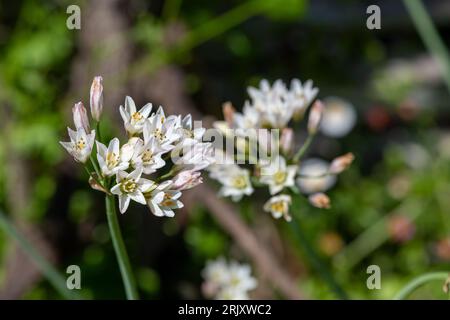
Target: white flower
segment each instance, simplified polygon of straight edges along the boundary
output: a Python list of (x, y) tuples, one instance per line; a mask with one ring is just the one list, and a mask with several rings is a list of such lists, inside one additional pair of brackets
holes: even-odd
[(74, 158), (77, 162), (85, 163), (88, 159), (90, 157), (95, 139), (95, 130), (92, 130), (90, 134), (86, 134), (85, 130), (82, 128), (78, 128), (76, 132), (68, 127), (68, 132), (71, 142), (59, 142)]
[(131, 161), (133, 167), (137, 167), (142, 166), (144, 174), (151, 174), (157, 171), (157, 169), (161, 168), (165, 165), (165, 161), (162, 158), (162, 154), (166, 152), (159, 144), (156, 138), (146, 136), (144, 141), (140, 140), (142, 139), (137, 140), (134, 146), (134, 152)]
[(176, 167), (176, 171), (184, 170), (199, 171), (204, 169), (215, 162), (214, 151), (213, 147), (211, 143), (201, 143), (194, 140), (190, 140), (185, 143), (179, 145), (171, 152), (172, 160)]
[(236, 262), (232, 261), (230, 264), (228, 274), (229, 272), (228, 286), (242, 292), (246, 292), (254, 289), (257, 285), (256, 279), (251, 276), (251, 269), (249, 265), (244, 264), (240, 264)]
[(156, 184), (152, 181), (147, 179), (141, 178), (142, 172), (142, 168), (140, 167), (129, 173), (122, 171), (118, 171), (116, 175), (116, 180), (117, 184), (111, 189), (111, 193), (118, 195), (119, 199), (119, 204), (120, 212), (123, 213), (127, 210), (131, 199), (137, 202), (146, 205), (146, 200), (143, 193), (147, 192)]
[(260, 114), (247, 100), (244, 105), (242, 114), (237, 112), (233, 114), (233, 126), (234, 128), (243, 129), (255, 129), (260, 127)]
[(90, 105), (92, 118), (99, 123), (103, 108), (103, 87), (102, 83), (103, 79), (101, 76), (96, 76), (93, 81), (91, 86), (90, 93)]
[(250, 174), (247, 169), (243, 169), (236, 165), (231, 165), (226, 167), (221, 175), (213, 176), (223, 185), (218, 194), (225, 197), (231, 197), (233, 201), (239, 201), (243, 195), (249, 195), (253, 193), (253, 188), (250, 181)]
[(159, 185), (151, 192), (150, 197), (147, 198), (147, 204), (150, 209), (155, 216), (161, 216), (174, 217), (175, 214), (173, 210), (181, 208), (185, 205), (179, 200), (178, 200), (182, 195), (181, 191), (173, 189), (173, 182), (169, 180)]
[(312, 80), (308, 80), (302, 85), (301, 81), (297, 79), (293, 79), (291, 82), (291, 86), (288, 99), (292, 109), (296, 117), (301, 117), (304, 113), (306, 109), (316, 97), (318, 93), (318, 88), (314, 88)]
[(267, 165), (261, 167), (261, 173), (260, 182), (269, 186), (270, 194), (273, 195), (281, 191), (286, 187), (294, 186), (295, 182), (294, 180), (298, 167), (295, 165), (291, 165), (287, 166), (286, 161), (283, 157), (279, 156), (274, 159)]
[(336, 97), (331, 97), (324, 99), (323, 104), (324, 102), (325, 107), (320, 126), (320, 131), (325, 135), (334, 138), (338, 138), (342, 137), (346, 135), (352, 130), (355, 125), (357, 118), (356, 112), (354, 106), (349, 102), (340, 98)]
[(199, 142), (201, 142), (204, 134), (206, 131), (206, 129), (202, 127), (193, 127), (192, 118), (191, 114), (187, 114), (181, 121), (181, 135), (182, 135), (184, 139), (193, 139)]
[(288, 92), (284, 83), (280, 80), (275, 81), (272, 87), (270, 85), (267, 80), (262, 80), (259, 89), (249, 87), (248, 92), (252, 100), (251, 106), (259, 112), (261, 119), (260, 121), (262, 126), (269, 126), (273, 128), (281, 128), (285, 127), (292, 117), (293, 113), (293, 110), (288, 100)]
[(119, 145), (120, 144), (118, 138), (114, 138), (109, 143), (108, 147), (96, 140), (97, 148), (97, 159), (101, 170), (103, 175), (108, 177), (116, 174), (119, 170), (123, 171), (128, 169), (129, 165), (129, 155), (125, 154), (121, 154), (121, 151)]
[(221, 257), (215, 260), (207, 262), (206, 266), (202, 272), (202, 275), (205, 280), (204, 287), (207, 295), (216, 299), (223, 300), (244, 300), (248, 299), (248, 291), (255, 289), (257, 285), (257, 281), (251, 274), (251, 269), (249, 265), (245, 264), (240, 264), (234, 261), (232, 261), (228, 264), (223, 257)]
[(296, 181), (297, 185), (302, 192), (306, 194), (311, 194), (325, 191), (329, 189), (335, 184), (336, 180), (336, 176), (328, 174), (329, 166), (328, 162), (321, 159), (311, 158), (301, 162), (299, 169), (299, 176)]
[(131, 97), (127, 96), (125, 100), (125, 107), (120, 106), (120, 113), (123, 120), (126, 131), (131, 135), (138, 134), (142, 132), (144, 125), (150, 113), (152, 108), (152, 104), (148, 103), (138, 111), (137, 111), (135, 103)]
[(152, 115), (146, 123), (145, 123), (143, 132), (145, 141), (149, 141), (150, 137), (154, 137), (159, 144), (164, 150), (168, 151), (174, 148), (174, 144), (181, 136), (179, 129), (181, 126), (179, 117), (173, 116), (166, 117), (162, 108), (160, 106), (156, 113)]
[(90, 127), (88, 118), (87, 113), (87, 111), (82, 102), (77, 102), (72, 109), (73, 114), (73, 118), (74, 124), (76, 129), (83, 128), (86, 132), (90, 132)]
[(206, 281), (212, 282), (219, 286), (223, 286), (227, 284), (229, 279), (228, 266), (227, 261), (222, 257), (220, 257), (215, 260), (208, 261), (205, 268), (202, 270), (202, 275)]
[(263, 209), (268, 212), (271, 212), (272, 216), (277, 219), (284, 217), (287, 222), (291, 221), (291, 217), (289, 214), (289, 207), (291, 203), (291, 196), (287, 195), (282, 194), (282, 195), (275, 196), (269, 199), (264, 205)]
[(215, 298), (218, 300), (248, 300), (249, 298), (247, 292), (236, 289), (237, 288), (227, 286), (219, 290)]

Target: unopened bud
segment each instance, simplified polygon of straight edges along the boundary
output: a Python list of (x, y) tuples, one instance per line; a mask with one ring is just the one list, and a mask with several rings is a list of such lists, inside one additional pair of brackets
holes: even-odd
[(280, 145), (281, 151), (285, 154), (289, 154), (292, 150), (294, 133), (292, 129), (290, 128), (283, 128), (282, 131), (280, 141)]
[(202, 183), (203, 181), (200, 172), (189, 171), (185, 170), (187, 171), (182, 171), (175, 176), (172, 180), (173, 180), (173, 188), (177, 190), (185, 190), (190, 189)]
[(86, 109), (83, 104), (82, 102), (77, 102), (72, 109), (73, 115), (73, 119), (76, 131), (80, 128), (83, 128), (86, 134), (90, 134), (90, 127)]
[(324, 107), (323, 103), (319, 100), (317, 100), (313, 105), (310, 112), (308, 122), (308, 130), (309, 134), (315, 134), (319, 128), (320, 122), (322, 118)]
[(338, 157), (333, 160), (329, 168), (329, 173), (334, 174), (338, 174), (342, 172), (348, 168), (351, 164), (355, 158), (353, 154), (352, 153), (348, 153), (346, 154)]
[(322, 193), (316, 193), (309, 196), (309, 202), (315, 207), (323, 209), (329, 209), (330, 207), (330, 200), (328, 196), (326, 194)]
[(96, 76), (93, 81), (91, 86), (90, 93), (90, 102), (91, 114), (93, 119), (98, 122), (100, 119), (102, 113), (103, 105), (103, 87), (102, 83), (103, 79), (101, 76)]
[(235, 110), (231, 102), (225, 102), (222, 107), (225, 121), (226, 121), (229, 127), (231, 127), (233, 126)]

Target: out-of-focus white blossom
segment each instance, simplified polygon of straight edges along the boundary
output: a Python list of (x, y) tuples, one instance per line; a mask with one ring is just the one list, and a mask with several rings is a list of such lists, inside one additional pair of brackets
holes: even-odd
[(253, 188), (250, 181), (250, 172), (246, 169), (241, 168), (236, 165), (231, 165), (226, 167), (219, 175), (214, 175), (213, 171), (213, 177), (218, 180), (223, 185), (218, 194), (225, 197), (231, 197), (233, 201), (238, 201), (245, 195), (249, 195), (253, 193)]
[(291, 201), (291, 196), (283, 194), (275, 196), (274, 196), (269, 199), (264, 205), (263, 209), (268, 212), (270, 212), (275, 219), (278, 219), (282, 217), (288, 222), (292, 219), (290, 215), (289, 214), (289, 209), (292, 199)]
[(203, 288), (205, 294), (208, 298), (212, 298), (220, 300), (244, 300), (249, 299), (248, 292), (256, 288), (257, 284), (257, 280), (251, 275), (251, 269), (249, 265), (245, 264), (240, 264), (234, 261), (227, 263), (223, 256), (215, 260), (207, 262), (206, 266), (202, 272), (202, 275), (205, 280)]
[(285, 160), (281, 155), (271, 161), (268, 165), (261, 167), (261, 173), (260, 182), (269, 186), (270, 194), (272, 195), (276, 194), (281, 191), (286, 187), (292, 187), (295, 183), (294, 179), (298, 168), (297, 165), (287, 165)]
[(356, 123), (357, 117), (355, 109), (353, 105), (349, 102), (341, 98), (335, 97), (328, 97), (322, 101), (325, 106), (320, 126), (320, 131), (325, 135), (334, 138), (338, 138), (343, 137), (349, 133), (352, 130)]
[(328, 174), (329, 164), (325, 161), (321, 159), (314, 158), (310, 158), (303, 161), (300, 165), (299, 172), (299, 176), (296, 181), (297, 185), (302, 192), (306, 194), (311, 194), (319, 192), (323, 192), (331, 188), (335, 184), (336, 180), (336, 176)]
[(318, 88), (313, 87), (313, 80), (307, 80), (303, 85), (299, 79), (293, 79), (291, 82), (291, 86), (290, 91), (288, 95), (288, 99), (290, 102), (291, 108), (293, 109), (295, 118), (301, 118), (305, 112), (306, 109), (316, 97), (318, 93)]

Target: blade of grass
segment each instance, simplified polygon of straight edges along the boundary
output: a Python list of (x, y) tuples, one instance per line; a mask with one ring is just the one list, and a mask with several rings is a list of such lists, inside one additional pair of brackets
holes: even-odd
[(51, 263), (36, 250), (33, 246), (16, 228), (3, 212), (0, 211), (0, 228), (13, 239), (17, 242), (22, 249), (33, 261), (54, 288), (66, 299), (82, 299), (82, 297), (77, 293), (68, 289), (66, 285), (66, 279), (55, 269)]
[(431, 18), (427, 12), (421, 0), (403, 0), (405, 7), (406, 7), (421, 38), (428, 50), (437, 60), (440, 65), (442, 72), (442, 76), (450, 93), (450, 56), (447, 49), (438, 32)]

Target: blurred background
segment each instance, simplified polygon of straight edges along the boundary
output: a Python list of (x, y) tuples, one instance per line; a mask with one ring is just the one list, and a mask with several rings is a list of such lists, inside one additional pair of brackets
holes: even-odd
[[(442, 75), (442, 68), (427, 50), (402, 1), (302, 0), (231, 1), (133, 0), (60, 1), (0, 0), (0, 168), (0, 299), (59, 299), (64, 298), (10, 235), (13, 225), (65, 278), (67, 265), (80, 265), (82, 272), (82, 289), (79, 294), (88, 299), (120, 299), (125, 297), (116, 260), (109, 236), (102, 194), (89, 188), (85, 172), (68, 156), (57, 142), (66, 138), (66, 126), (71, 124), (71, 107), (80, 99), (88, 107), (90, 83), (95, 75), (103, 75), (105, 99), (105, 136), (123, 132), (118, 108), (128, 94), (140, 105), (150, 102), (163, 105), (168, 114), (193, 114), (195, 119), (222, 119), (221, 104), (230, 100), (239, 110), (247, 97), (246, 88), (265, 78), (272, 82), (279, 78), (288, 83), (292, 78), (313, 79), (328, 107), (327, 122), (307, 156), (314, 161), (329, 161), (337, 155), (351, 151), (357, 156), (354, 165), (340, 177), (329, 193), (332, 203), (330, 211), (313, 208), (301, 197), (292, 208), (301, 219), (304, 233), (348, 296), (353, 299), (389, 299), (412, 278), (426, 272), (450, 269), (450, 118), (449, 89)], [(207, 260), (223, 255), (252, 265), (260, 286), (251, 294), (253, 298), (286, 298), (286, 294), (276, 288), (242, 233), (250, 234), (295, 284), (305, 297), (313, 299), (333, 299), (337, 297), (305, 259), (305, 253), (286, 223), (274, 220), (261, 209), (264, 198), (232, 204), (201, 191), (218, 189), (216, 184), (206, 180), (204, 187), (186, 192), (185, 207), (173, 220), (154, 217), (144, 206), (132, 206), (120, 220), (141, 296), (145, 299), (183, 298), (201, 299), (201, 272)], [(423, 1), (444, 42), (450, 38), (450, 1)], [(445, 299), (441, 284), (431, 283), (414, 292), (412, 298)], [(380, 266), (382, 273), (382, 289), (367, 290), (367, 267), (373, 264)], [(66, 25), (67, 7), (74, 4), (81, 8), (81, 30), (69, 30)], [(366, 8), (377, 3), (381, 9), (381, 30), (368, 30)], [(224, 209), (233, 209), (233, 222), (244, 227), (237, 231), (231, 227)]]

